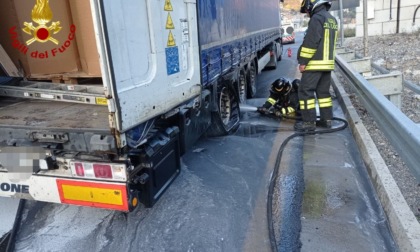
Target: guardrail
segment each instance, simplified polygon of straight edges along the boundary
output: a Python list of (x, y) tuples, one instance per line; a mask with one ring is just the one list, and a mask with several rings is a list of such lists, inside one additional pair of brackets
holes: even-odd
[[(420, 94), (420, 87), (417, 85), (409, 81), (405, 80), (403, 80), (403, 82), (404, 86), (408, 88), (414, 92), (418, 94)], [(383, 74), (388, 74), (391, 72), (386, 69), (382, 67), (375, 63), (372, 63), (372, 67)]]
[(369, 113), (374, 119), (380, 128), (416, 178), (420, 183), (420, 127), (418, 126), (404, 114), (361, 75), (355, 71), (346, 61), (342, 56), (338, 55), (336, 57), (336, 66), (338, 66), (339, 70), (348, 81), (362, 103)]
[[(409, 89), (418, 94), (420, 94), (420, 87), (416, 84), (415, 84), (410, 81), (403, 79), (402, 81), (405, 87), (409, 88)], [(350, 57), (346, 55), (349, 54), (353, 56), (351, 57), (362, 58), (363, 58), (363, 56), (353, 51), (348, 52), (346, 49), (341, 47), (341, 48), (337, 49), (340, 51), (337, 53), (341, 53), (344, 56)], [(372, 69), (373, 68), (382, 74), (388, 74), (391, 72), (390, 71), (382, 67), (377, 64), (372, 62), (371, 65)]]

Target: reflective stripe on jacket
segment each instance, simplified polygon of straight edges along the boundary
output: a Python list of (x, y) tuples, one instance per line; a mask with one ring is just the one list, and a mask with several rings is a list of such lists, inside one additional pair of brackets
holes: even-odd
[(327, 11), (325, 6), (321, 5), (315, 9), (313, 14), (310, 20), (308, 29), (303, 42), (298, 51), (297, 57), (299, 65), (306, 65), (305, 70), (312, 71), (334, 71), (335, 50), (335, 46), (338, 34), (338, 25), (336, 19)]

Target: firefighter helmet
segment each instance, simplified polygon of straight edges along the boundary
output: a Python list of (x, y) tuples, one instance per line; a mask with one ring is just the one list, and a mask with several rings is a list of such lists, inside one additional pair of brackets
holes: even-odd
[(302, 0), (300, 13), (307, 13), (312, 14), (313, 10), (315, 10), (318, 6), (325, 5), (327, 9), (328, 10), (329, 10), (332, 4), (332, 1), (330, 0)]
[(278, 94), (282, 95), (286, 95), (289, 94), (292, 88), (292, 86), (289, 81), (288, 82), (285, 78), (281, 78), (276, 80), (271, 84), (271, 91)]

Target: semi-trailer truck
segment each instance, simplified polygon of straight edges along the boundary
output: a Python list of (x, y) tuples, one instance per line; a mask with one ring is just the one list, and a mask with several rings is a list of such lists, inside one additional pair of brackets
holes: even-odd
[[(55, 203), (94, 207), (129, 212), (141, 204), (151, 208), (181, 171), (181, 157), (202, 135), (217, 136), (229, 134), (238, 128), (240, 117), (240, 104), (256, 95), (256, 77), (265, 68), (275, 68), (282, 55), (281, 30), (281, 14), (278, 0), (255, 1), (251, 0), (123, 0), (91, 0), (90, 5), (101, 72), (102, 84), (65, 84), (28, 80), (25, 76), (15, 77), (4, 74), (0, 78), (0, 196)], [(48, 26), (47, 19), (38, 18), (38, 27), (25, 23), (24, 31), (34, 36), (30, 43), (59, 43), (54, 50), (65, 48), (67, 41), (55, 41), (53, 37), (60, 24)], [(69, 39), (83, 40), (71, 33), (79, 27), (69, 26)], [(43, 64), (52, 54), (53, 50), (45, 52), (38, 64)], [(44, 5), (53, 11), (47, 0)], [(25, 45), (26, 50), (30, 50), (31, 45)]]

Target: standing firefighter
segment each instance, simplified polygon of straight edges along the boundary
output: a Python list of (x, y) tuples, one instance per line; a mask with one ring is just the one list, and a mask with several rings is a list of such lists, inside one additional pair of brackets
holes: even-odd
[[(337, 21), (328, 11), (331, 6), (331, 1), (323, 0), (302, 0), (301, 13), (308, 13), (310, 16), (309, 26), (303, 42), (298, 51), (297, 57), (299, 65), (299, 69), (302, 74), (301, 85), (299, 89), (299, 101), (302, 118), (302, 122), (295, 124), (295, 129), (299, 131), (314, 131), (317, 125), (323, 127), (330, 128), (333, 115), (332, 106), (332, 99), (329, 92), (331, 79), (331, 73), (334, 69), (335, 47), (338, 31)], [(320, 115), (320, 121), (316, 124), (316, 99), (318, 100)]]

